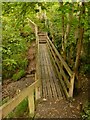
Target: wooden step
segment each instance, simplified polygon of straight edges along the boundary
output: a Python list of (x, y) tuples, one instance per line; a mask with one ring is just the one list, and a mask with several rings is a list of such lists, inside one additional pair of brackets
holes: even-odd
[(48, 34), (44, 32), (45, 33), (38, 33), (39, 36), (46, 36)]
[(45, 36), (39, 36), (39, 38), (40, 40), (45, 39), (46, 41), (47, 37)]
[(44, 42), (43, 40), (41, 41), (40, 39), (39, 43), (46, 43), (46, 39)]
[(40, 36), (46, 36), (46, 34), (37, 34)]

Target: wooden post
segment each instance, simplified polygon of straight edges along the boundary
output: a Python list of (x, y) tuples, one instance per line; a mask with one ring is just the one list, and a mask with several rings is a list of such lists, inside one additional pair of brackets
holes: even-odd
[(72, 98), (73, 96), (74, 84), (75, 77), (75, 73), (74, 72), (71, 78), (70, 83), (69, 93), (69, 97)]
[(29, 97), (28, 95), (28, 100), (29, 112), (30, 117), (34, 117), (34, 112), (35, 108), (34, 103), (34, 91), (33, 89), (30, 93)]
[[(41, 89), (40, 88), (41, 84), (39, 83), (40, 84), (36, 87), (35, 88), (35, 100), (36, 100), (40, 99), (41, 95), (40, 94), (41, 90), (40, 92)], [(35, 75), (35, 81), (39, 80), (38, 79), (37, 76), (37, 72)]]
[(2, 119), (2, 109), (0, 109), (0, 120)]
[(35, 98), (36, 100), (40, 99), (41, 95), (40, 97), (40, 87), (36, 87), (35, 90)]

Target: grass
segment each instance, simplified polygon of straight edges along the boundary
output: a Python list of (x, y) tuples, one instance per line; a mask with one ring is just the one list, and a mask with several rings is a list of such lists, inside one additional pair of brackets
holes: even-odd
[(16, 118), (17, 116), (17, 118), (25, 116), (26, 117), (25, 115), (28, 111), (28, 99), (27, 98), (25, 99), (12, 111), (7, 117), (10, 118)]

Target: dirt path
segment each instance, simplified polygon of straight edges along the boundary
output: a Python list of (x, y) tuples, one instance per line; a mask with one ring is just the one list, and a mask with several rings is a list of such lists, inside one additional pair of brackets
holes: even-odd
[(53, 101), (51, 100), (45, 100), (47, 101), (42, 100), (38, 105), (36, 112), (36, 114), (35, 118), (78, 118), (81, 116), (79, 114), (80, 110), (78, 104), (77, 106), (73, 105), (67, 101), (62, 99), (60, 100)]
[(29, 49), (27, 54), (28, 56), (27, 57), (29, 61), (29, 62), (26, 72), (26, 76), (15, 82), (14, 83), (11, 79), (5, 80), (4, 81), (6, 82), (3, 83), (2, 90), (2, 97), (3, 99), (7, 98), (10, 99), (17, 95), (18, 94), (25, 88), (32, 84), (34, 82), (35, 74), (34, 76), (36, 64), (35, 57), (35, 42), (32, 42)]
[(65, 98), (57, 100), (50, 100), (42, 98), (39, 102), (36, 108), (35, 117), (36, 118), (80, 118), (81, 116), (81, 109), (84, 104), (85, 104), (88, 99), (88, 89), (87, 91), (88, 85), (88, 80), (89, 80), (84, 74), (82, 77), (81, 75), (79, 79), (82, 81), (82, 87), (79, 93), (77, 94), (79, 95), (75, 95), (73, 101), (71, 102), (67, 101)]

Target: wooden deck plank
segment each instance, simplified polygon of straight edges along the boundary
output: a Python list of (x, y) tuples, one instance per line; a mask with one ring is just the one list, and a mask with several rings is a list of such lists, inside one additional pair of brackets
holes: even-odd
[[(43, 80), (44, 78), (43, 82), (45, 81), (46, 83), (44, 86), (46, 85), (48, 92), (47, 96), (50, 100), (52, 97), (52, 92), (49, 79), (51, 78), (48, 76), (48, 72), (47, 68), (48, 64), (46, 62), (46, 57), (48, 56), (45, 56), (46, 52), (45, 44), (44, 46), (42, 43), (42, 48), (43, 58), (42, 59), (44, 64), (43, 65), (43, 69), (45, 69), (44, 76)], [(44, 84), (45, 83), (43, 83), (43, 84)]]
[(45, 63), (45, 67), (46, 73), (45, 71), (46, 76), (45, 81), (46, 79), (48, 90), (48, 94), (49, 94), (48, 98), (51, 99), (53, 98), (53, 95), (50, 81), (49, 71), (48, 70), (49, 64), (47, 64), (47, 53), (46, 44), (44, 47), (44, 57)]
[(45, 81), (46, 76), (45, 71), (46, 73), (44, 65), (45, 64), (44, 53), (43, 55), (44, 51), (44, 47), (43, 49), (44, 46), (42, 44), (42, 62), (43, 60), (42, 68), (43, 74), (42, 75), (43, 79), (42, 80), (44, 88), (43, 91), (44, 92), (46, 96), (44, 96), (46, 97), (42, 96), (47, 99), (49, 93), (48, 92), (48, 88), (46, 80)]
[(44, 72), (42, 76), (43, 76), (42, 83), (43, 81), (43, 85), (45, 89), (42, 91), (46, 93), (46, 97), (43, 97), (47, 99), (48, 95), (48, 89), (46, 79), (45, 81), (46, 76), (45, 71), (46, 73), (44, 65), (45, 64), (44, 53), (43, 55), (44, 51), (44, 45), (42, 43), (42, 58), (43, 64), (42, 65), (42, 69), (44, 69)]
[(57, 99), (62, 98), (62, 96), (58, 80), (55, 74), (55, 73), (51, 60), (50, 56), (48, 52), (47, 45), (45, 44), (39, 44), (40, 46), (40, 60), (41, 74), (42, 83), (43, 93), (43, 97), (47, 99)]
[(42, 84), (42, 88), (43, 98), (47, 98), (47, 93), (48, 95), (47, 90), (46, 82), (44, 78), (45, 78), (45, 68), (42, 66), (44, 66), (43, 53), (43, 48), (41, 44), (40, 47), (40, 53), (42, 54), (40, 54), (41, 66), (40, 64), (41, 70), (41, 76)]
[(53, 83), (54, 82), (57, 93), (58, 97), (61, 98), (62, 96), (61, 90), (59, 84), (58, 78), (56, 77), (55, 70), (54, 71), (53, 66), (51, 66), (51, 70), (53, 74), (54, 73), (53, 77), (52, 75), (53, 79)]
[(45, 78), (47, 86), (48, 90), (47, 88), (48, 92), (48, 99), (52, 99), (52, 91), (50, 82), (49, 78), (50, 79), (48, 72), (48, 65), (46, 61), (47, 55), (46, 57), (47, 51), (45, 46), (47, 45), (45, 45), (43, 46), (44, 52), (43, 50), (44, 58), (44, 62), (45, 74)]
[[(54, 65), (56, 69), (57, 73), (58, 76), (60, 80), (60, 84), (63, 86), (63, 90), (65, 94), (66, 98), (70, 97), (69, 96), (69, 95), (66, 88), (64, 83), (63, 82), (61, 74), (58, 72), (58, 70), (57, 66)], [(55, 60), (54, 62), (53, 58), (52, 56), (53, 64), (55, 64)]]
[[(47, 52), (46, 57), (47, 55), (46, 61), (49, 74), (51, 87), (52, 91), (52, 95), (54, 99), (57, 99), (57, 94), (54, 82), (53, 81), (53, 76), (54, 74), (51, 68), (52, 65), (51, 64), (50, 57), (49, 59), (49, 54)], [(47, 50), (47, 47), (46, 48)]]

